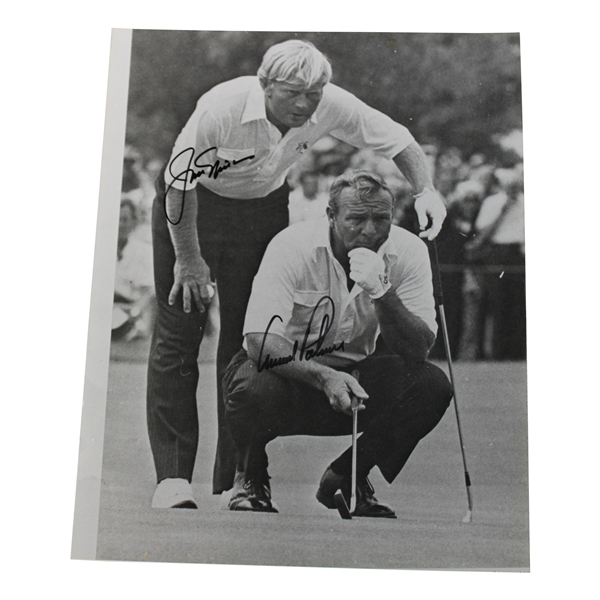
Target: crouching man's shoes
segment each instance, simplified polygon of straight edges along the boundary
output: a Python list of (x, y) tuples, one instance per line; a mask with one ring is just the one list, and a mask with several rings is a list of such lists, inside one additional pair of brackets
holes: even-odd
[(269, 477), (266, 472), (258, 477), (246, 479), (243, 472), (237, 471), (235, 477), (231, 497), (228, 507), (233, 511), (249, 511), (278, 513), (279, 511), (271, 499), (271, 491), (269, 481)]
[(193, 495), (191, 485), (186, 479), (178, 478), (168, 478), (161, 481), (157, 486), (151, 504), (152, 508), (184, 508), (197, 509), (197, 504)]
[(349, 504), (350, 490), (350, 481), (342, 475), (335, 473), (329, 466), (324, 473), (321, 479), (316, 495), (317, 500), (331, 510), (336, 508), (334, 498), (335, 492), (340, 488), (348, 504)]
[[(357, 479), (356, 508), (352, 515), (358, 517), (392, 518), (396, 518), (396, 514), (392, 508), (384, 504), (379, 503), (374, 495), (374, 489), (367, 477)], [(337, 474), (329, 466), (322, 476), (316, 496), (317, 500), (328, 508), (332, 509), (336, 508), (334, 497), (335, 492), (340, 489), (349, 507), (350, 504), (350, 493), (351, 481), (350, 477)]]
[(357, 497), (356, 508), (352, 516), (363, 517), (396, 518), (396, 514), (392, 508), (384, 504), (379, 503), (374, 495), (374, 488), (366, 476), (361, 482), (360, 478), (357, 482)]

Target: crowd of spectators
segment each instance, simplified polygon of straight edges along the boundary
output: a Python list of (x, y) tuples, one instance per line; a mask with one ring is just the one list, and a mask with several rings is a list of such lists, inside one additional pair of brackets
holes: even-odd
[[(453, 358), (464, 360), (525, 360), (526, 354), (524, 219), (522, 149), (520, 132), (514, 132), (497, 140), (498, 150), (492, 159), (479, 152), (466, 157), (456, 147), (439, 151), (432, 145), (422, 145), (430, 161), (436, 188), (446, 201), (448, 216), (436, 242), (440, 259), (445, 312)], [(415, 233), (419, 231), (411, 188), (392, 162), (380, 159), (370, 151), (358, 151), (330, 137), (320, 141), (296, 166), (290, 177), (294, 198), (290, 203), (291, 213), (297, 221), (324, 215), (329, 185), (333, 179), (347, 169), (365, 169), (378, 173), (389, 183), (396, 197), (394, 223)], [(443, 340), (439, 335), (430, 357), (439, 359), (444, 357)]]
[[(436, 241), (440, 258), (445, 311), (453, 359), (462, 360), (524, 360), (526, 355), (523, 165), (518, 132), (512, 132), (510, 139), (512, 146), (492, 159), (479, 152), (465, 157), (457, 148), (439, 150), (433, 145), (423, 147), (430, 161), (436, 188), (446, 201), (448, 217)], [(129, 318), (125, 320), (123, 314), (113, 320), (113, 335), (130, 339), (148, 335), (152, 309), (150, 212), (154, 194), (154, 181), (162, 166), (159, 161), (144, 162), (140, 153), (127, 146), (124, 164), (115, 303)], [(419, 228), (413, 206), (411, 187), (391, 161), (382, 160), (369, 151), (359, 151), (332, 138), (324, 138), (301, 158), (290, 173), (290, 224), (325, 216), (330, 184), (334, 178), (348, 169), (368, 169), (384, 177), (392, 189), (396, 198), (394, 223), (417, 234)], [(444, 358), (443, 340), (439, 335), (430, 357)], [(213, 315), (209, 329), (218, 328), (218, 316)], [(133, 254), (139, 263), (139, 269), (131, 268)], [(130, 294), (121, 293), (128, 287)]]

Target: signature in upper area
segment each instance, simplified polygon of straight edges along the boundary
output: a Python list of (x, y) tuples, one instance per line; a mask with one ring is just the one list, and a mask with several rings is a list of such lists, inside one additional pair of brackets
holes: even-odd
[[(211, 147), (198, 154), (194, 159), (194, 148), (190, 147), (182, 151), (172, 159), (168, 167), (168, 174), (173, 178), (166, 190), (167, 195), (176, 180), (183, 182), (183, 197), (179, 213), (176, 219), (172, 221), (167, 212), (167, 205), (165, 197), (165, 214), (168, 221), (173, 225), (178, 224), (181, 220), (183, 213), (185, 197), (188, 183), (192, 183), (203, 175), (216, 180), (221, 173), (231, 167), (239, 164), (247, 160), (253, 159), (256, 155), (250, 155), (232, 161), (225, 159), (221, 162), (218, 158), (214, 164), (199, 164), (203, 156), (212, 151), (217, 149), (217, 147)], [(176, 162), (185, 164), (185, 169), (176, 173), (172, 172)], [(184, 163), (187, 158), (187, 164)]]
[[(323, 344), (327, 334), (333, 326), (335, 313), (335, 306), (331, 297), (327, 296), (323, 296), (317, 303), (312, 312), (305, 331), (303, 340), (301, 346), (297, 340), (294, 341), (292, 352), (288, 355), (274, 358), (268, 354), (263, 358), (265, 342), (271, 326), (276, 319), (283, 320), (279, 315), (274, 315), (271, 319), (264, 334), (258, 359), (258, 366), (257, 371), (260, 372), (264, 369), (269, 369), (296, 361), (296, 357), (300, 361), (308, 361), (314, 358), (335, 352), (344, 350), (344, 341), (323, 348)], [(321, 322), (317, 339), (309, 345), (308, 340), (311, 331), (314, 318), (318, 308), (322, 305), (326, 305), (327, 303), (331, 303), (331, 315), (327, 311), (324, 315)]]

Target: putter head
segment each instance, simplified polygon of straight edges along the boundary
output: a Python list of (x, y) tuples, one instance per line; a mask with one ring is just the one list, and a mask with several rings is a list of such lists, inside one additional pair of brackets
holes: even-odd
[(352, 516), (349, 508), (343, 495), (341, 490), (339, 488), (334, 495), (334, 501), (337, 509), (342, 519), (351, 520)]
[(463, 523), (471, 523), (472, 521), (472, 511), (470, 510), (469, 509), (467, 513), (465, 516), (462, 520)]

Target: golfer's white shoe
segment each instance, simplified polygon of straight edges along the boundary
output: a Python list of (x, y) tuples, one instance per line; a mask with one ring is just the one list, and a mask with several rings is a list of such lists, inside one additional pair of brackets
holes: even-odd
[(176, 478), (169, 478), (161, 481), (156, 488), (151, 504), (152, 508), (197, 508), (197, 504), (193, 495), (191, 485), (186, 479)]

